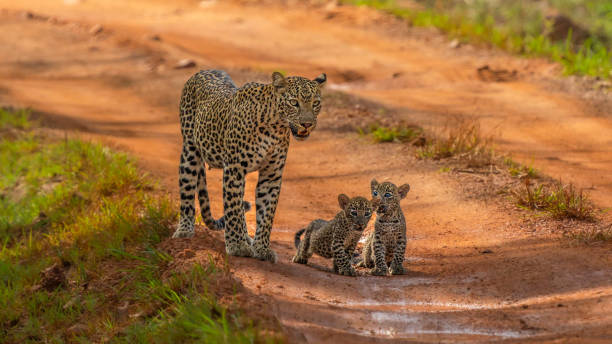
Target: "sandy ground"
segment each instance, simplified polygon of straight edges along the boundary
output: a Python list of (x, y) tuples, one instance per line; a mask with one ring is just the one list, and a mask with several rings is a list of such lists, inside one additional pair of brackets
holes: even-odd
[[(566, 90), (555, 78), (558, 68), (544, 61), (520, 59), (468, 46), (450, 48), (444, 38), (427, 30), (412, 30), (392, 19), (364, 9), (257, 6), (211, 1), (130, 1), (108, 0), (66, 1), (0, 1), (0, 103), (33, 108), (46, 126), (108, 143), (136, 154), (149, 172), (160, 178), (175, 196), (180, 140), (177, 107), (182, 85), (198, 68), (173, 69), (178, 60), (190, 57), (201, 68), (227, 69), (239, 85), (278, 70), (313, 78), (323, 71), (328, 73), (330, 91), (340, 90), (394, 109), (395, 118), (434, 128), (442, 128), (454, 117), (476, 118), (495, 136), (498, 148), (554, 177), (588, 187), (594, 200), (602, 207), (612, 207), (612, 112), (607, 98), (589, 99)], [(292, 142), (272, 237), (279, 259), (276, 265), (243, 258), (230, 258), (233, 273), (251, 291), (268, 299), (271, 311), (285, 327), (291, 342), (371, 343), (376, 342), (533, 342), (608, 343), (612, 337), (612, 258), (609, 246), (572, 245), (552, 233), (524, 230), (521, 215), (505, 206), (503, 200), (468, 197), (460, 179), (439, 172), (438, 165), (415, 160), (406, 145), (371, 145), (326, 112), (324, 102), (319, 127), (306, 142)], [(337, 210), (337, 194), (367, 195), (372, 177), (413, 186), (402, 206), (407, 217), (409, 241), (405, 265), (407, 275), (387, 278), (362, 275), (355, 278), (337, 276), (330, 272), (330, 262), (316, 258), (307, 266), (291, 264), (293, 233), (315, 218), (331, 218)], [(484, 82), (475, 70), (484, 65), (519, 72), (508, 82)], [(221, 214), (220, 171), (208, 173), (214, 215)], [(256, 175), (247, 177), (247, 200), (253, 200)], [(254, 234), (254, 212), (246, 214), (250, 232)], [(207, 242), (194, 239), (194, 250)]]

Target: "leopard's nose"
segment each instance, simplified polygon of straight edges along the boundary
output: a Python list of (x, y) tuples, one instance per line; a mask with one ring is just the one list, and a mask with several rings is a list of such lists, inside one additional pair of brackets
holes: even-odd
[(306, 129), (310, 128), (311, 126), (312, 128), (313, 123), (301, 123), (301, 126), (305, 128)]

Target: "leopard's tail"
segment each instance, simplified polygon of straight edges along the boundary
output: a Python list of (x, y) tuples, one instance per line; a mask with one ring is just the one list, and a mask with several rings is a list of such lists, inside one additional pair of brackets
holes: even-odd
[[(215, 225), (217, 229), (222, 230), (224, 230), (225, 226), (225, 216), (223, 216), (217, 220), (214, 220)], [(250, 202), (246, 201), (243, 201), (243, 208), (245, 213), (251, 210), (251, 206)]]
[(304, 228), (295, 233), (294, 241), (295, 247), (296, 248), (298, 248), (300, 243), (302, 234), (306, 231), (306, 228)]

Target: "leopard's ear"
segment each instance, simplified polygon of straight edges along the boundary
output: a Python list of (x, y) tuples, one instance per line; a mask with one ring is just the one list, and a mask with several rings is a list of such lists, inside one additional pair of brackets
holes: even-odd
[(398, 189), (399, 194), (401, 199), (405, 198), (410, 189), (410, 185), (408, 184), (403, 184), (405, 185), (401, 185)]
[(272, 84), (274, 87), (276, 93), (281, 94), (285, 92), (286, 91), (287, 83), (285, 77), (280, 73), (275, 71), (272, 75)]
[(326, 84), (327, 78), (325, 73), (322, 73), (314, 79), (319, 85), (320, 89), (321, 88)]
[(338, 197), (338, 200), (340, 208), (344, 210), (349, 203), (349, 198), (348, 196), (344, 194), (340, 194)]
[(379, 184), (376, 180), (377, 179), (372, 179), (371, 182), (371, 191), (373, 192)]

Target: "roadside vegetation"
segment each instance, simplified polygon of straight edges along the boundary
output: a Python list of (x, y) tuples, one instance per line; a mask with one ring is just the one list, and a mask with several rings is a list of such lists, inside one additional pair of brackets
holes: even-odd
[(247, 318), (220, 305), (208, 288), (212, 280), (229, 272), (219, 264), (195, 265), (186, 272), (168, 272), (167, 268), (173, 258), (157, 246), (169, 235), (171, 226), (176, 222), (177, 210), (150, 178), (143, 174), (128, 156), (97, 144), (70, 138), (57, 139), (43, 134), (29, 118), (27, 111), (0, 110), (0, 310), (0, 343), (112, 342), (117, 343), (250, 343), (268, 341)]
[(436, 132), (429, 132), (419, 129), (418, 135), (405, 135), (409, 139), (402, 140), (398, 135), (405, 126), (389, 126), (373, 125), (358, 130), (361, 135), (370, 135), (374, 142), (401, 142), (416, 145), (415, 154), (418, 159), (438, 161), (442, 166), (440, 172), (454, 172), (485, 175), (497, 175), (502, 184), (492, 190), (497, 194), (508, 195), (517, 208), (531, 212), (535, 216), (543, 215), (555, 220), (564, 221), (576, 221), (595, 224), (563, 232), (565, 236), (585, 242), (606, 241), (612, 240), (612, 229), (609, 225), (599, 224), (602, 211), (594, 205), (585, 191), (577, 188), (571, 183), (566, 183), (542, 175), (535, 167), (518, 163), (509, 157), (496, 153), (492, 143), (492, 138), (483, 133), (478, 122), (466, 120), (456, 120), (443, 129)]
[(508, 1), (497, 0), (449, 1), (425, 0), (412, 2), (418, 6), (403, 6), (401, 1), (391, 0), (343, 0), (348, 4), (368, 6), (378, 9), (409, 21), (413, 26), (433, 26), (461, 41), (490, 44), (511, 52), (531, 56), (540, 56), (549, 58), (563, 65), (565, 74), (575, 74), (606, 78), (612, 78), (612, 5), (609, 1), (589, 0)]

